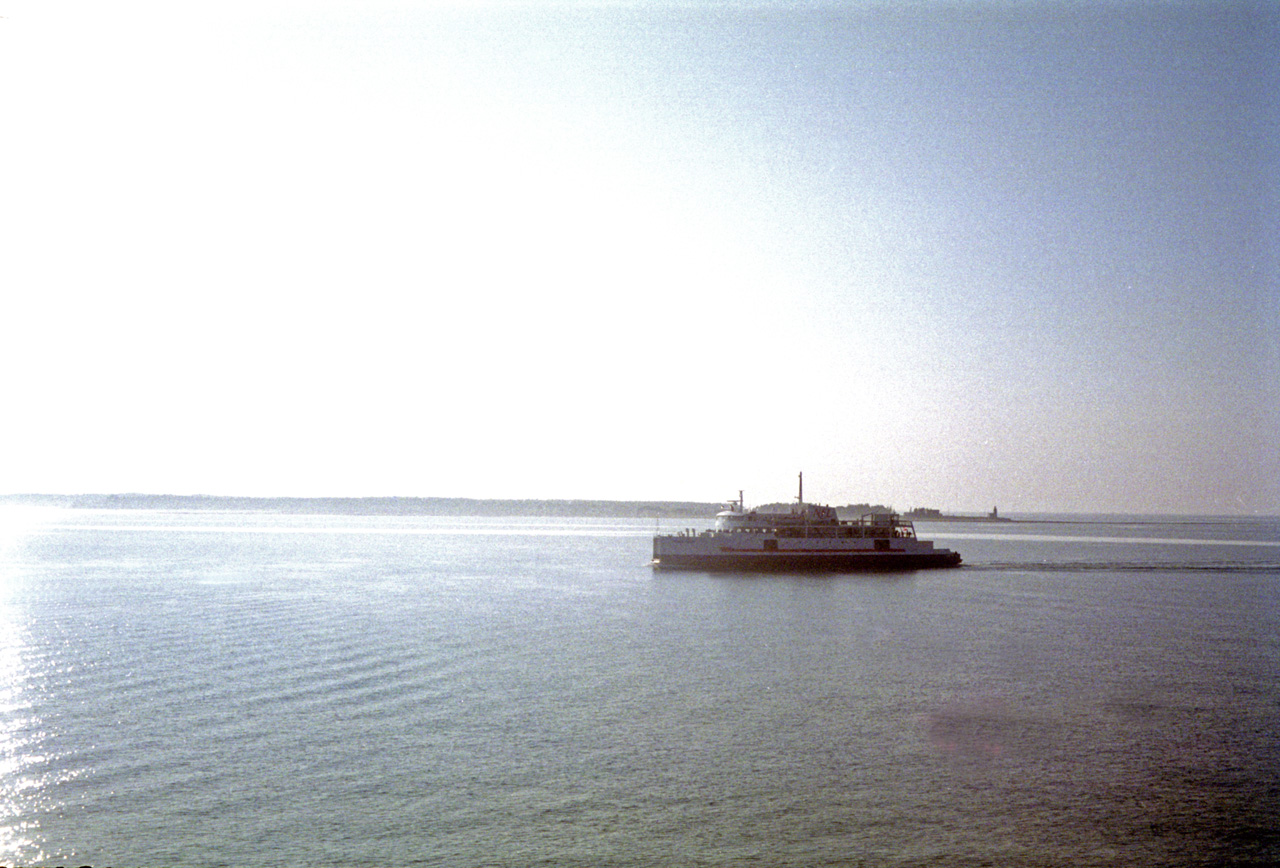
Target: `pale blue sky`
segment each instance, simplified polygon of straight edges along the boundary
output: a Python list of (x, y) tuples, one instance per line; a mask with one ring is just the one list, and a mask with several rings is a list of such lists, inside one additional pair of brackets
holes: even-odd
[(721, 499), (746, 488), (749, 502), (788, 498), (802, 469), (811, 499), (964, 509), (1280, 513), (1280, 3), (486, 4), (238, 2), (187, 11), (168, 4), (0, 0), (0, 70), (8, 132), (1, 140), (5, 390), (0, 491)]

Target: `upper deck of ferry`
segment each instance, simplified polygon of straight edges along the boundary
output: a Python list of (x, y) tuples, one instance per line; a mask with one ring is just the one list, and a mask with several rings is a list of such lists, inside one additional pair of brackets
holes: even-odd
[(763, 512), (756, 510), (744, 510), (740, 500), (716, 515), (716, 532), (739, 533), (770, 533), (785, 537), (823, 537), (916, 539), (912, 522), (902, 520), (894, 513), (865, 514), (854, 520), (840, 520), (835, 508), (813, 504), (797, 504), (788, 512)]

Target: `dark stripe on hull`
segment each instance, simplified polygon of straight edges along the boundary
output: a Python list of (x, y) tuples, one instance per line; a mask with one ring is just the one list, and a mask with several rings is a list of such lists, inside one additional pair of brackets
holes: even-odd
[(866, 553), (825, 555), (773, 553), (718, 555), (663, 555), (654, 561), (654, 567), (666, 569), (768, 572), (780, 571), (799, 572), (850, 572), (912, 570), (961, 566), (961, 557), (958, 553), (947, 551), (922, 554)]

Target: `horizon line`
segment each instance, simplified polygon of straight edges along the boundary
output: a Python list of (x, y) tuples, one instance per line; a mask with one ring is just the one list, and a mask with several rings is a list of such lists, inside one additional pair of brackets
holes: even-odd
[[(80, 492), (76, 493), (20, 492), (0, 494), (0, 502), (21, 499), (69, 500), (78, 498), (89, 499), (161, 498), (193, 500), (286, 501), (317, 502), (400, 501), (457, 501), (481, 503), (557, 503), (561, 504), (584, 503), (606, 504), (706, 506), (726, 504), (729, 500), (702, 500), (639, 498), (563, 497), (483, 497), (452, 495), (252, 495), (155, 493), (135, 491), (131, 492)], [(1012, 515), (1145, 516), (1173, 518), (1280, 518), (1280, 513), (1242, 512), (1154, 512), (1064, 509), (1016, 509), (1002, 513), (1001, 518)], [(967, 518), (990, 518), (990, 512), (985, 510), (952, 509), (939, 509), (942, 517)], [(857, 503), (851, 501), (837, 506), (872, 505), (869, 500)], [(900, 511), (890, 507), (893, 511), (905, 515), (923, 507)], [(783, 502), (778, 501), (756, 506), (772, 506)]]

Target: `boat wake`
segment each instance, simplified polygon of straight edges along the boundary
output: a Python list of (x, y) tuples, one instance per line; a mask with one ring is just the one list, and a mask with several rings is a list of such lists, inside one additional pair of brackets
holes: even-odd
[(1280, 576), (1280, 562), (1238, 561), (1213, 562), (1209, 561), (1130, 562), (1120, 561), (1098, 562), (1045, 562), (1015, 562), (965, 563), (965, 571), (980, 570), (999, 572), (1055, 572), (1078, 573), (1111, 572), (1173, 572), (1259, 574), (1275, 573)]

